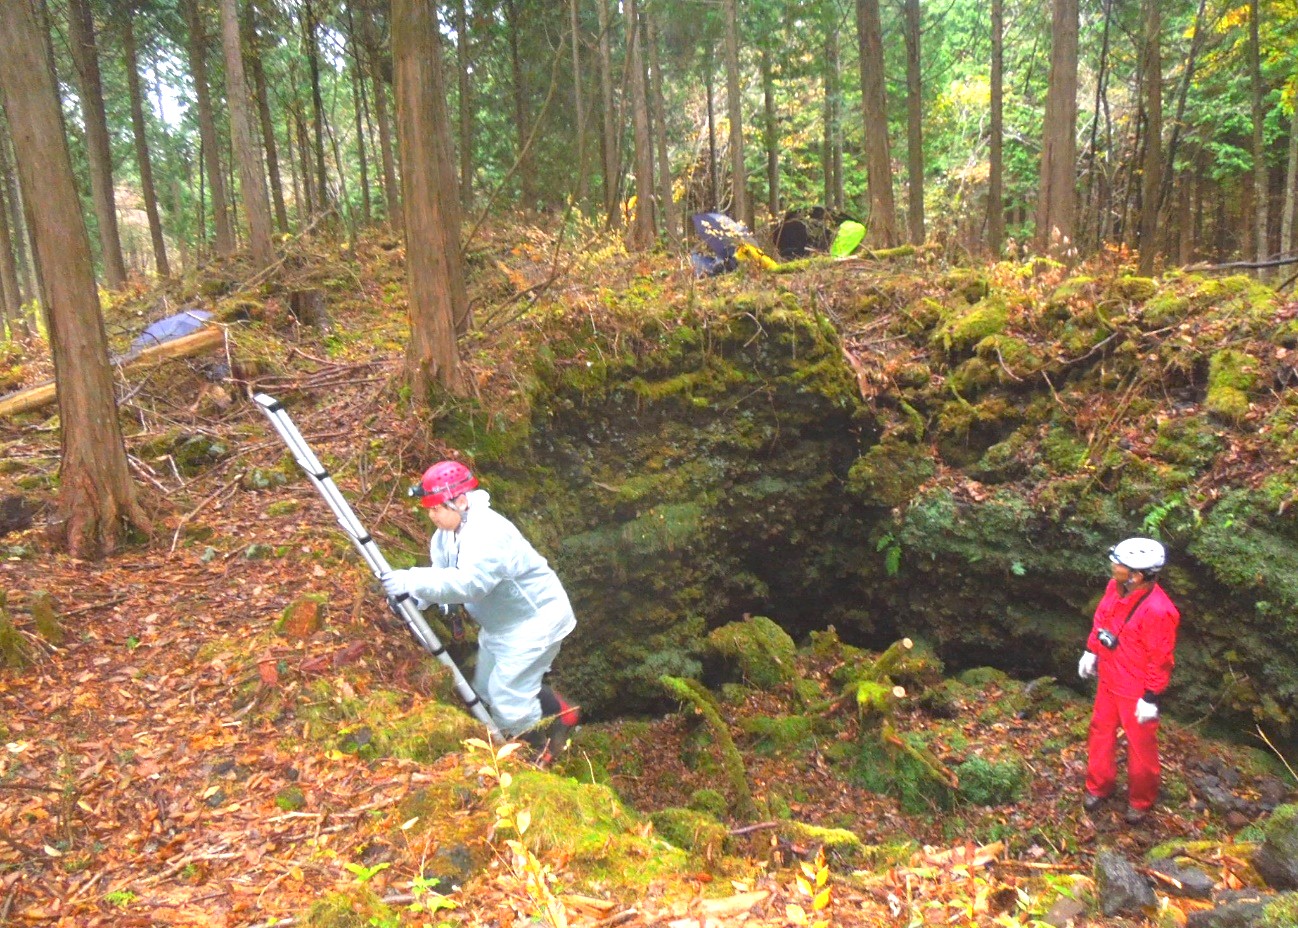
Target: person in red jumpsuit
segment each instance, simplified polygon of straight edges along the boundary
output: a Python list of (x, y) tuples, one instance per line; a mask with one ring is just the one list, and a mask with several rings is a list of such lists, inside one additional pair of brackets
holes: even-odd
[(1094, 614), (1093, 626), (1077, 671), (1083, 680), (1098, 676), (1097, 692), (1088, 734), (1088, 763), (1083, 806), (1088, 811), (1096, 810), (1114, 793), (1117, 774), (1117, 733), (1119, 726), (1126, 733), (1128, 745), (1128, 808), (1124, 818), (1132, 825), (1142, 822), (1158, 796), (1161, 774), (1157, 737), (1159, 725), (1159, 698), (1169, 684), (1180, 614), (1156, 580), (1165, 562), (1165, 550), (1159, 542), (1145, 538), (1130, 538), (1109, 549), (1112, 575)]

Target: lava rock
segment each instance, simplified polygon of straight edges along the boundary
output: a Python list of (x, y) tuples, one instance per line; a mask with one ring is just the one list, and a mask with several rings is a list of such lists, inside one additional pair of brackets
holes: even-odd
[(1279, 806), (1264, 825), (1265, 840), (1252, 859), (1253, 866), (1269, 886), (1278, 889), (1298, 889), (1298, 804)]
[(1265, 776), (1255, 785), (1259, 796), (1258, 805), (1264, 810), (1269, 812), (1285, 802), (1290, 796), (1292, 791), (1289, 785), (1277, 777), (1271, 776)]
[(1186, 928), (1259, 928), (1267, 905), (1275, 897), (1253, 890), (1224, 892), (1217, 897), (1218, 905), (1212, 909), (1190, 913), (1186, 922)]
[(1052, 906), (1043, 919), (1047, 923), (1055, 928), (1073, 928), (1081, 924), (1086, 911), (1086, 905), (1079, 900), (1067, 897), (1061, 897)]
[(1179, 887), (1166, 881), (1158, 881), (1159, 888), (1163, 889), (1168, 895), (1197, 899), (1211, 899), (1216, 882), (1213, 877), (1198, 868), (1180, 865), (1173, 859), (1161, 859), (1150, 863), (1150, 869), (1171, 878), (1181, 885)]
[(1126, 914), (1137, 914), (1156, 905), (1156, 897), (1148, 882), (1127, 859), (1112, 851), (1102, 851), (1096, 857), (1094, 870), (1101, 912), (1106, 916)]

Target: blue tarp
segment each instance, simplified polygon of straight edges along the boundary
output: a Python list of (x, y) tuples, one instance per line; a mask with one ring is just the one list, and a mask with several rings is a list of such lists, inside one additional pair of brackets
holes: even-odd
[(212, 312), (205, 310), (196, 309), (182, 311), (181, 313), (159, 320), (149, 325), (131, 343), (130, 353), (134, 354), (144, 349), (190, 334), (202, 328), (205, 321), (212, 317)]
[(693, 253), (690, 257), (696, 276), (709, 276), (735, 270), (737, 266), (736, 253), (741, 244), (752, 243), (752, 235), (745, 225), (722, 213), (716, 212), (706, 212), (692, 215), (692, 223), (699, 238), (716, 256)]

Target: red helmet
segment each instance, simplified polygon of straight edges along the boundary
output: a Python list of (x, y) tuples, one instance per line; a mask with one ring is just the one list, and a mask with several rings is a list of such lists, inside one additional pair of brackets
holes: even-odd
[(425, 508), (432, 508), (447, 502), (477, 487), (478, 481), (465, 465), (456, 461), (447, 460), (436, 463), (426, 470), (419, 485), (410, 488), (410, 495), (420, 498), (421, 505)]

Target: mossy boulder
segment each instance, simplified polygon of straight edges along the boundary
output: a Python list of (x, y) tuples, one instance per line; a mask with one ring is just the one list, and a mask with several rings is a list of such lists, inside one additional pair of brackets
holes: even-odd
[(324, 624), (328, 603), (328, 594), (305, 594), (295, 599), (286, 606), (276, 626), (276, 633), (292, 640), (304, 640), (319, 631)]
[(1258, 380), (1258, 363), (1256, 359), (1240, 351), (1232, 349), (1222, 349), (1212, 355), (1209, 365), (1208, 387), (1205, 404), (1209, 411), (1231, 422), (1238, 423), (1243, 421), (1250, 409), (1249, 393), (1256, 387)]
[(932, 341), (943, 350), (953, 354), (969, 350), (985, 338), (999, 334), (1005, 329), (1009, 316), (1008, 307), (1003, 299), (992, 296), (962, 311), (953, 312), (933, 334)]
[(967, 304), (975, 304), (984, 299), (991, 290), (986, 275), (974, 269), (964, 268), (956, 268), (949, 272), (941, 281), (942, 288), (960, 295)]
[(1128, 301), (1135, 302), (1143, 302), (1156, 294), (1158, 290), (1158, 284), (1152, 278), (1133, 276), (1120, 276), (1112, 282), (1112, 291), (1114, 295)]
[(959, 764), (954, 770), (959, 782), (958, 794), (961, 799), (974, 805), (995, 806), (1013, 803), (1022, 797), (1028, 781), (1027, 770), (1016, 758), (991, 760), (981, 756), (975, 756)]
[(302, 703), (297, 710), (298, 716), (309, 722), (308, 735), (338, 749), (364, 757), (393, 756), (427, 763), (460, 750), (465, 739), (481, 735), (481, 725), (467, 713), (443, 700), (452, 698), (449, 671), (433, 669), (433, 686), (443, 698), (412, 699), (409, 695), (386, 690), (370, 690), (361, 698), (350, 685), (342, 686), (346, 678), (317, 680), (310, 685)]
[(672, 807), (651, 813), (650, 818), (659, 836), (673, 846), (692, 853), (695, 858), (708, 862), (719, 859), (729, 834), (728, 828), (714, 817), (691, 808)]
[(796, 646), (790, 635), (768, 617), (754, 616), (716, 628), (708, 635), (707, 644), (713, 652), (738, 670), (747, 681), (756, 687), (769, 688), (791, 681), (797, 672), (795, 662)]
[(935, 466), (928, 449), (888, 434), (854, 463), (849, 471), (846, 491), (867, 505), (890, 507), (899, 505), (910, 499), (919, 487), (933, 475)]
[(818, 826), (794, 820), (781, 822), (779, 830), (782, 837), (791, 842), (807, 847), (824, 849), (827, 860), (841, 866), (850, 866), (859, 865), (865, 857), (866, 848), (859, 836), (847, 829)]
[(1283, 805), (1274, 811), (1264, 826), (1264, 840), (1251, 861), (1256, 870), (1269, 886), (1277, 889), (1298, 890), (1298, 805)]

